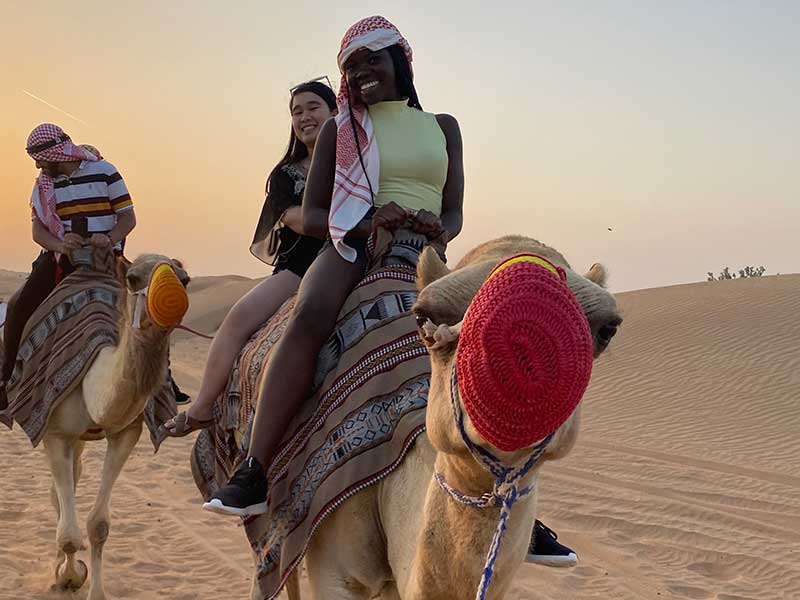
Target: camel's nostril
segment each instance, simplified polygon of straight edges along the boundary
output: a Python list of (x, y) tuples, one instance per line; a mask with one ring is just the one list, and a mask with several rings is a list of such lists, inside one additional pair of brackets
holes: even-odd
[(609, 345), (611, 341), (616, 334), (618, 330), (618, 323), (614, 322), (609, 324), (603, 325), (599, 330), (597, 335), (598, 337), (598, 342), (603, 346)]

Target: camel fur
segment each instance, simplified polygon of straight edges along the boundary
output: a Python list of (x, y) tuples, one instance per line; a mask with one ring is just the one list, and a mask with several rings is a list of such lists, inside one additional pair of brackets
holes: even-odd
[(87, 566), (76, 558), (76, 552), (84, 546), (76, 512), (75, 491), (81, 472), (81, 454), (87, 441), (106, 438), (107, 446), (98, 495), (88, 518), (87, 527), (91, 550), (91, 578), (88, 600), (104, 600), (102, 561), (103, 548), (110, 531), (110, 497), (115, 482), (138, 440), (143, 427), (143, 413), (147, 400), (166, 380), (170, 329), (158, 327), (144, 314), (140, 328), (134, 329), (131, 322), (136, 300), (134, 293), (147, 286), (153, 267), (162, 262), (169, 263), (185, 287), (190, 279), (178, 262), (159, 255), (149, 254), (140, 257), (132, 263), (119, 259), (118, 274), (121, 283), (120, 306), (121, 311), (120, 338), (117, 347), (104, 347), (98, 354), (79, 385), (60, 403), (50, 416), (43, 440), (47, 460), (53, 477), (52, 498), (58, 515), (55, 587), (74, 590), (80, 588), (87, 577)]
[[(430, 247), (423, 252), (418, 267), (419, 298), (414, 308), (422, 339), (429, 348), (432, 373), (426, 420), (427, 432), (419, 437), (400, 466), (380, 482), (354, 495), (337, 508), (320, 526), (310, 543), (305, 560), (314, 600), (357, 600), (375, 598), (386, 600), (462, 600), (475, 597), (488, 548), (498, 522), (500, 508), (478, 509), (457, 504), (434, 480), (434, 467), (461, 493), (478, 496), (493, 489), (493, 477), (470, 455), (457, 430), (451, 406), (450, 373), (457, 352), (460, 324), (471, 301), (493, 268), (504, 258), (522, 252), (536, 253), (566, 270), (568, 283), (588, 318), (595, 345), (595, 359), (605, 350), (622, 321), (614, 297), (604, 288), (607, 273), (598, 263), (585, 276), (574, 272), (560, 252), (528, 237), (508, 236), (472, 249), (451, 272)], [(514, 505), (488, 597), (496, 600), (504, 597), (524, 559), (536, 514), (536, 501), (534, 493)], [(580, 406), (556, 433), (541, 463), (565, 457), (576, 441), (580, 423)], [(526, 450), (503, 453), (482, 440), (466, 417), (466, 431), (472, 443), (487, 449), (508, 464), (518, 464), (526, 455)], [(296, 570), (288, 584), (290, 599), (299, 599)], [(527, 475), (521, 485), (533, 484), (538, 475), (539, 466)]]

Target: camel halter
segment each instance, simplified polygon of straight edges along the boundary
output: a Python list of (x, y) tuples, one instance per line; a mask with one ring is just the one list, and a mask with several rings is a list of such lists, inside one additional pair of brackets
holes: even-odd
[[(512, 507), (535, 490), (536, 478), (527, 487), (521, 487), (521, 481), (538, 463), (556, 431), (571, 415), (584, 393), (591, 375), (593, 344), (588, 322), (579, 304), (567, 285), (565, 272), (540, 256), (526, 253), (510, 257), (499, 264), (489, 275), (473, 299), (460, 326), (458, 337), (458, 353), (452, 365), (450, 394), (454, 419), (463, 442), (477, 462), (495, 477), (492, 490), (480, 496), (465, 495), (449, 485), (440, 471), (434, 473), (440, 487), (458, 503), (475, 508), (500, 507), (500, 517), (488, 552), (475, 600), (483, 600), (488, 592)], [(481, 438), (500, 451), (528, 450), (524, 462), (509, 466), (489, 451), (474, 444), (465, 430), (465, 412)]]
[(536, 480), (530, 485), (520, 489), (519, 481), (537, 465), (554, 434), (551, 434), (531, 448), (530, 455), (521, 467), (509, 467), (487, 450), (473, 444), (465, 430), (464, 415), (455, 392), (458, 388), (457, 370), (453, 367), (451, 377), (451, 403), (458, 430), (463, 442), (477, 462), (494, 476), (495, 480), (492, 491), (479, 496), (465, 495), (449, 485), (441, 472), (435, 471), (435, 478), (440, 487), (457, 502), (466, 506), (479, 509), (501, 506), (500, 517), (488, 551), (478, 589), (475, 596), (476, 600), (484, 600), (488, 592), (501, 545), (505, 534), (512, 507), (519, 500), (533, 493), (536, 488)]
[(161, 262), (155, 266), (151, 274), (149, 284), (140, 290), (133, 293), (136, 298), (133, 321), (133, 328), (141, 329), (142, 314), (146, 314), (155, 325), (164, 328), (175, 328), (179, 326), (188, 309), (189, 301), (184, 287), (175, 273), (173, 268), (167, 262)]

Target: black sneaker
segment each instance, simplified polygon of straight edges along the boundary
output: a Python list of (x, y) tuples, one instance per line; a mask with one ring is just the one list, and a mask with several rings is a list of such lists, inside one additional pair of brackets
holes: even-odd
[(578, 559), (576, 553), (571, 549), (557, 542), (558, 537), (556, 533), (536, 519), (533, 530), (527, 556), (526, 557), (526, 562), (539, 565), (554, 567), (572, 567), (577, 565)]
[(243, 517), (259, 515), (267, 513), (267, 484), (264, 470), (257, 459), (251, 457), (243, 462), (227, 484), (212, 495), (210, 500), (203, 505), (203, 509), (220, 514)]
[(172, 376), (171, 372), (168, 372), (168, 376), (170, 379), (171, 384), (175, 397), (177, 405), (183, 405), (189, 403), (191, 399), (190, 396), (181, 391), (178, 386), (177, 383)]

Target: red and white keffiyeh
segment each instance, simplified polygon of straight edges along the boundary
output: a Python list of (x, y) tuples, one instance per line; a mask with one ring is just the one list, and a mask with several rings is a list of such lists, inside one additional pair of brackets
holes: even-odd
[[(35, 160), (54, 162), (89, 161), (97, 161), (98, 157), (82, 147), (74, 144), (69, 136), (59, 126), (49, 123), (39, 125), (32, 131), (27, 140), (26, 149), (29, 155)], [(32, 193), (30, 203), (34, 214), (50, 233), (59, 239), (64, 239), (64, 226), (56, 211), (56, 199), (52, 177), (42, 171), (37, 178)]]
[[(380, 158), (372, 124), (367, 107), (354, 99), (350, 99), (348, 86), (343, 65), (359, 49), (380, 50), (396, 44), (403, 48), (410, 66), (412, 62), (412, 51), (410, 46), (393, 24), (382, 16), (373, 16), (361, 20), (350, 27), (342, 40), (337, 60), (342, 78), (338, 97), (336, 164), (334, 185), (329, 216), (329, 231), (334, 245), (343, 258), (351, 262), (356, 261), (356, 252), (344, 242), (344, 236), (361, 221), (373, 205), (373, 194), (377, 194), (380, 170)], [(351, 107), (363, 162), (362, 168), (351, 121)]]

